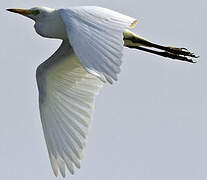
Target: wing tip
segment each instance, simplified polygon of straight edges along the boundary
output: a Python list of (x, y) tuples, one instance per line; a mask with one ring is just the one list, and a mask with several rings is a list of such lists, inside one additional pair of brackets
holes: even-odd
[(133, 28), (137, 25), (138, 21), (138, 20), (135, 19), (129, 26), (131, 28)]

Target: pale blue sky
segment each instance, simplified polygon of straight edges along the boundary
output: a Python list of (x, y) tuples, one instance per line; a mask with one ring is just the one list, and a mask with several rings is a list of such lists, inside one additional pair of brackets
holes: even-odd
[(193, 1), (185, 0), (177, 0), (171, 1), (161, 0), (151, 1), (147, 0), (143, 1), (131, 0), (125, 1), (113, 0), (79, 0), (75, 1), (65, 0), (45, 0), (43, 4), (42, 0), (28, 1), (24, 0), (20, 1), (9, 0), (1, 2), (0, 20), (1, 24), (0, 72), (1, 92), (0, 114), (1, 118), (0, 135), (0, 170), (1, 168), (0, 179), (9, 180), (53, 180), (62, 178), (55, 178), (51, 169), (39, 117), (37, 91), (35, 76), (36, 67), (53, 53), (59, 45), (60, 41), (45, 39), (37, 35), (34, 30), (32, 21), (25, 18), (5, 11), (6, 8), (28, 8), (41, 5), (56, 8), (85, 5), (96, 5), (112, 9), (130, 16), (137, 18), (139, 22), (133, 31), (138, 34), (150, 40), (161, 44), (188, 48), (200, 56), (198, 64), (192, 64), (173, 61), (135, 50), (125, 49), (123, 59), (122, 72), (119, 76), (119, 81), (112, 86), (107, 84), (97, 98), (95, 115), (90, 132), (89, 139), (81, 169), (76, 171), (74, 177), (68, 174), (66, 179), (79, 180), (207, 180), (207, 174), (207, 73), (206, 32), (207, 28), (206, 17), (206, 2), (202, 0)]

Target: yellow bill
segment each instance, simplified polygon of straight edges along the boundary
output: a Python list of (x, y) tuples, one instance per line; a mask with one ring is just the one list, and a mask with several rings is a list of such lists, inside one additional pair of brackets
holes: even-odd
[(33, 13), (29, 10), (25, 9), (7, 9), (7, 11), (8, 11), (20, 14), (25, 15), (29, 15)]

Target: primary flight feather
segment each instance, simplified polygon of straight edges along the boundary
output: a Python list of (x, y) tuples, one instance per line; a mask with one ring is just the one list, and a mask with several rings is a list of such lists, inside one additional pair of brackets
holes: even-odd
[[(136, 19), (121, 14), (111, 10), (99, 7), (89, 6), (83, 6), (57, 10), (44, 7), (38, 7), (30, 9), (6, 9), (9, 11), (21, 14), (35, 21), (35, 29), (38, 34), (44, 37), (62, 39), (62, 44), (54, 54), (37, 68), (36, 75), (39, 92), (39, 101), (40, 115), (52, 169), (57, 177), (59, 170), (64, 178), (65, 176), (65, 166), (73, 175), (75, 167), (80, 168), (80, 161), (82, 157), (94, 108), (95, 97), (105, 82), (112, 83), (117, 80), (117, 75), (120, 71), (122, 52), (124, 46), (141, 50), (162, 56), (174, 59), (190, 62), (196, 62), (192, 59), (197, 57), (184, 48), (177, 48), (161, 46), (148, 41), (139, 37), (127, 29), (133, 27), (138, 23)], [(164, 51), (151, 50), (151, 48), (156, 48)]]

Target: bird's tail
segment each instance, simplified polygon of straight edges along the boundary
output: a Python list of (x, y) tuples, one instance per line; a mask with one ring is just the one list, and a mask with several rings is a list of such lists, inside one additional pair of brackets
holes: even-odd
[[(185, 61), (192, 63), (193, 63), (197, 62), (192, 58), (197, 58), (200, 56), (197, 56), (193, 53), (189, 52), (186, 48), (179, 48), (162, 46), (151, 42), (142, 38), (138, 36), (134, 33), (128, 30), (125, 30), (123, 34), (124, 38), (124, 46), (129, 47), (127, 48), (132, 48), (140, 50), (151, 53), (165, 57), (178, 60)], [(157, 51), (153, 49), (157, 49), (162, 50), (164, 51)]]

